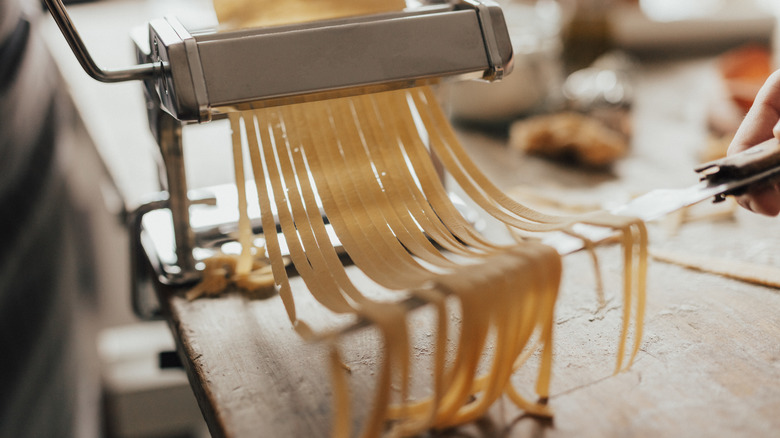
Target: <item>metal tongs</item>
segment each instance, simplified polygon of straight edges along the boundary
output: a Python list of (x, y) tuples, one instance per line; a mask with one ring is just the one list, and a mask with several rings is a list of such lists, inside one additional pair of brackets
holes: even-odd
[(624, 206), (611, 210), (613, 214), (636, 217), (646, 221), (653, 220), (677, 210), (713, 197), (715, 202), (720, 202), (730, 195), (738, 196), (747, 192), (749, 186), (767, 182), (780, 174), (780, 142), (776, 139), (771, 139), (738, 154), (699, 165), (695, 170), (700, 175), (700, 183), (687, 188), (655, 190), (635, 199)]
[[(747, 192), (750, 187), (769, 183), (774, 179), (780, 178), (780, 142), (776, 139), (771, 139), (737, 154), (703, 164), (695, 168), (700, 178), (700, 182), (687, 188), (654, 190), (618, 207), (610, 209), (610, 213), (621, 216), (632, 217), (647, 221), (655, 220), (673, 212), (711, 198), (715, 202), (722, 202), (728, 196), (738, 196)], [(554, 233), (543, 241), (555, 248), (562, 254), (568, 254), (584, 248), (582, 241), (563, 233)], [(612, 231), (604, 228), (581, 224), (576, 224), (574, 230), (596, 243), (611, 237)]]

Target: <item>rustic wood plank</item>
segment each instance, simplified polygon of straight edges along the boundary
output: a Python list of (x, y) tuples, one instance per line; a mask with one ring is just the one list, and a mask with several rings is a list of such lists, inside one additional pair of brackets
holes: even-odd
[[(556, 347), (551, 403), (557, 415), (551, 424), (525, 417), (506, 400), (496, 404), (485, 419), (442, 435), (471, 437), (544, 435), (553, 437), (734, 436), (771, 436), (780, 426), (780, 291), (748, 284), (657, 262), (651, 263), (645, 336), (636, 362), (630, 371), (612, 376), (620, 321), (620, 259), (616, 248), (601, 248), (600, 253), (608, 301), (605, 311), (597, 312), (594, 277), (586, 254), (575, 254), (565, 259), (564, 282), (557, 310)], [(291, 330), (277, 297), (253, 302), (233, 293), (223, 297), (190, 302), (175, 296), (170, 299), (172, 327), (187, 360), (190, 378), (214, 436), (328, 436), (330, 412), (330, 385), (322, 346), (302, 343)], [(478, 163), (505, 187), (531, 181), (537, 188), (557, 191), (583, 203), (638, 194), (652, 188), (682, 186), (694, 180), (695, 149), (703, 140), (702, 117), (711, 65), (707, 60), (657, 65), (645, 71), (636, 109), (636, 134), (633, 153), (609, 175), (581, 172), (506, 151), (505, 138), (469, 131), (462, 132), (463, 141), (472, 150)], [(654, 227), (651, 244), (666, 248), (711, 254), (779, 266), (780, 229), (776, 220), (739, 212), (731, 219), (685, 225), (674, 235), (666, 236), (664, 227)], [(369, 332), (350, 335), (344, 358), (353, 371), (350, 380), (359, 413), (354, 421), (358, 425), (368, 406), (377, 362), (375, 336)], [(521, 388), (531, 388), (534, 375), (534, 360), (512, 379)], [(415, 350), (415, 358), (421, 361), (416, 378), (424, 382), (426, 350)], [(424, 321), (415, 335), (420, 342), (426, 336)]]
[[(567, 279), (558, 308), (557, 347), (551, 403), (557, 414), (552, 425), (525, 418), (507, 400), (496, 405), (487, 419), (461, 429), (456, 436), (522, 436), (538, 429), (553, 436), (617, 436), (648, 436), (668, 434), (728, 436), (736, 433), (765, 436), (780, 425), (780, 345), (780, 326), (776, 314), (780, 293), (772, 289), (747, 285), (665, 264), (653, 263), (645, 338), (637, 362), (629, 372), (611, 376), (619, 326), (618, 266), (608, 266), (618, 258), (613, 250), (602, 251), (610, 301), (605, 313), (596, 315), (593, 283), (587, 270), (588, 260), (581, 254), (566, 260)], [(173, 297), (172, 306), (177, 335), (189, 358), (190, 376), (207, 412), (214, 436), (256, 436), (258, 430), (273, 436), (328, 436), (330, 391), (323, 346), (303, 344), (291, 330), (277, 298), (251, 302), (234, 293), (221, 298), (190, 302)], [(347, 363), (353, 370), (353, 396), (366, 407), (371, 397), (371, 377), (378, 359), (362, 348), (373, 346), (367, 336), (351, 335), (354, 349), (346, 351)], [(517, 386), (530, 389), (534, 375), (533, 364), (514, 377)]]

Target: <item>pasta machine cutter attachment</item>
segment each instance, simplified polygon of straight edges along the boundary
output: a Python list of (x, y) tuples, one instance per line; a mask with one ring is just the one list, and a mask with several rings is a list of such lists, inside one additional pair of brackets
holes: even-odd
[(397, 89), (433, 83), (445, 78), (472, 78), (494, 81), (511, 72), (513, 64), (512, 46), (500, 7), (492, 0), (455, 0), (430, 4), (395, 12), (299, 24), (219, 32), (189, 30), (174, 18), (150, 20), (144, 37), (135, 38), (138, 65), (113, 70), (101, 69), (92, 58), (69, 17), (61, 0), (44, 0), (81, 65), (90, 76), (104, 82), (143, 80), (150, 128), (159, 146), (162, 191), (129, 215), (133, 266), (133, 305), (139, 316), (149, 318), (158, 312), (151, 289), (176, 288), (194, 283), (199, 278), (198, 263), (201, 247), (226, 239), (225, 226), (212, 211), (198, 218), (198, 210), (216, 210), (190, 208), (195, 203), (230, 204), (230, 189), (215, 188), (210, 196), (188, 192), (183, 160), (181, 132), (184, 124), (208, 122), (225, 115), (226, 111), (251, 106), (257, 108)]

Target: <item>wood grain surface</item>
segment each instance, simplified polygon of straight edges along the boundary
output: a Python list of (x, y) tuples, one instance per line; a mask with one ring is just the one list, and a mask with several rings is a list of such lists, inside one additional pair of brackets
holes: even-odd
[[(620, 323), (621, 257), (615, 247), (599, 248), (607, 305), (599, 311), (593, 270), (587, 253), (565, 257), (564, 281), (557, 309), (556, 354), (550, 403), (556, 414), (552, 423), (525, 417), (506, 400), (495, 404), (486, 418), (455, 430), (436, 432), (435, 436), (482, 437), (548, 436), (552, 437), (773, 436), (780, 427), (780, 291), (653, 261), (650, 267), (646, 331), (636, 363), (628, 372), (612, 375)], [(233, 292), (220, 297), (189, 302), (177, 296), (168, 297), (171, 324), (186, 363), (190, 380), (214, 437), (271, 437), (329, 436), (331, 392), (323, 345), (302, 343), (292, 331), (277, 297), (253, 301)], [(506, 139), (499, 134), (461, 129), (461, 138), (482, 168), (505, 188), (532, 183), (532, 188), (571, 203), (594, 204), (623, 199), (654, 188), (687, 185), (697, 180), (692, 171), (704, 141), (704, 115), (714, 78), (711, 59), (646, 65), (639, 79), (632, 153), (608, 174), (571, 169), (506, 150)], [(779, 266), (780, 222), (739, 211), (724, 218), (687, 223), (671, 231), (665, 222), (651, 226), (651, 246), (707, 254), (750, 263)], [(378, 362), (376, 333), (369, 329), (351, 333), (342, 344), (350, 375), (356, 425), (360, 423), (370, 404), (373, 376)], [(423, 382), (428, 369), (425, 337), (430, 337), (424, 308), (414, 319), (416, 382)], [(518, 388), (531, 389), (534, 373), (534, 360), (512, 378)], [(294, 279), (304, 314), (316, 315), (315, 305), (307, 301), (299, 279)], [(499, 233), (496, 224), (485, 221), (486, 234)], [(424, 395), (423, 384), (414, 386)]]

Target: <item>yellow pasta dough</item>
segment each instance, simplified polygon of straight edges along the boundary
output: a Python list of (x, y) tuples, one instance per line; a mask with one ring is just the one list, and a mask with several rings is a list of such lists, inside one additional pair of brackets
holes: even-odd
[[(431, 145), (458, 182), (487, 212), (525, 231), (566, 230), (576, 221), (620, 229), (626, 263), (624, 326), (620, 336), (616, 372), (632, 361), (639, 347), (643, 315), (646, 235), (642, 222), (600, 214), (568, 218), (541, 214), (518, 204), (492, 186), (465, 155), (427, 89), (414, 89), (236, 113), (231, 118), (237, 149), (244, 131), (256, 182), (264, 229), (276, 229), (270, 203), (274, 201), (282, 234), (294, 265), (314, 298), (333, 313), (352, 313), (376, 325), (384, 337), (383, 367), (380, 374), (372, 414), (363, 431), (363, 436), (377, 436), (388, 419), (394, 419), (394, 431), (405, 436), (433, 427), (446, 427), (477, 419), (505, 392), (522, 409), (540, 415), (551, 415), (546, 405), (529, 401), (510, 385), (511, 375), (538, 338), (542, 352), (535, 397), (544, 400), (549, 396), (553, 314), (561, 272), (560, 257), (554, 250), (532, 241), (502, 245), (484, 240), (451, 204), (420, 134), (413, 135), (415, 117), (421, 118)], [(406, 322), (407, 311), (401, 304), (373, 301), (362, 294), (351, 281), (328, 235), (317, 203), (318, 198), (346, 253), (369, 278), (388, 289), (410, 292), (436, 306), (438, 318), (433, 395), (423, 400), (408, 400), (409, 344)], [(299, 320), (282, 261), (279, 238), (273, 233), (266, 236), (269, 258), (291, 321), (305, 337), (314, 336), (304, 321)], [(442, 300), (454, 296), (462, 310), (461, 334), (452, 364), (443, 361), (447, 319)], [(333, 427), (340, 434), (349, 435), (347, 393), (335, 390), (340, 411)], [(476, 367), (483, 356), (490, 331), (496, 333), (492, 363), (487, 374), (479, 375)], [(401, 390), (401, 405), (390, 405), (392, 382)], [(631, 319), (636, 322), (634, 345), (625, 354)], [(343, 387), (343, 375), (333, 381)]]
[(405, 7), (405, 0), (287, 0), (281, 1), (259, 0), (255, 1), (241, 0), (215, 0), (214, 4), (218, 19), (221, 25), (228, 28), (245, 27), (261, 27), (304, 22), (351, 16), (364, 15), (400, 10)]
[[(282, 252), (282, 239), (289, 251), (289, 258), (314, 299), (332, 313), (354, 315), (374, 325), (382, 336), (381, 361), (371, 410), (360, 431), (360, 436), (413, 435), (431, 428), (448, 427), (477, 419), (503, 395), (531, 414), (550, 416), (552, 412), (546, 404), (551, 379), (554, 311), (562, 270), (560, 255), (551, 248), (530, 240), (498, 244), (484, 239), (452, 204), (431, 156), (434, 152), (451, 176), (486, 213), (522, 232), (572, 231), (574, 222), (610, 227), (620, 232), (625, 264), (623, 328), (619, 338), (616, 372), (631, 364), (639, 348), (645, 296), (646, 232), (642, 222), (600, 213), (569, 217), (543, 214), (518, 203), (494, 186), (469, 158), (428, 88), (417, 88), (347, 98), (229, 112), (240, 208), (239, 237), (243, 250), (232, 267), (237, 284), (259, 272), (271, 272), (293, 327), (305, 339), (323, 339), (297, 314)], [(263, 12), (261, 20), (249, 15), (237, 1), (221, 0), (215, 5), (223, 24), (266, 25), (401, 9), (403, 1), (327, 1), (255, 2), (252, 9)], [(401, 299), (409, 295), (430, 304), (436, 315), (430, 395), (418, 400), (410, 398), (411, 344), (408, 326), (409, 311)], [(251, 225), (246, 214), (244, 150), (248, 152), (264, 230), (282, 230), (265, 234), (269, 267), (253, 266)], [(334, 338), (330, 338), (335, 413), (331, 433), (337, 437), (353, 436), (346, 372)], [(365, 296), (351, 280), (328, 235), (320, 206), (354, 264), (372, 281), (400, 294), (397, 301), (378, 301)], [(518, 390), (510, 382), (514, 372), (534, 351), (541, 351), (536, 385), (532, 390)], [(452, 360), (447, 360), (449, 320), (447, 300), (457, 302), (462, 320)], [(204, 276), (209, 289), (223, 287), (225, 260), (208, 263)], [(632, 320), (634, 324), (634, 344), (626, 353)], [(483, 371), (479, 365), (486, 357), (489, 363)]]

